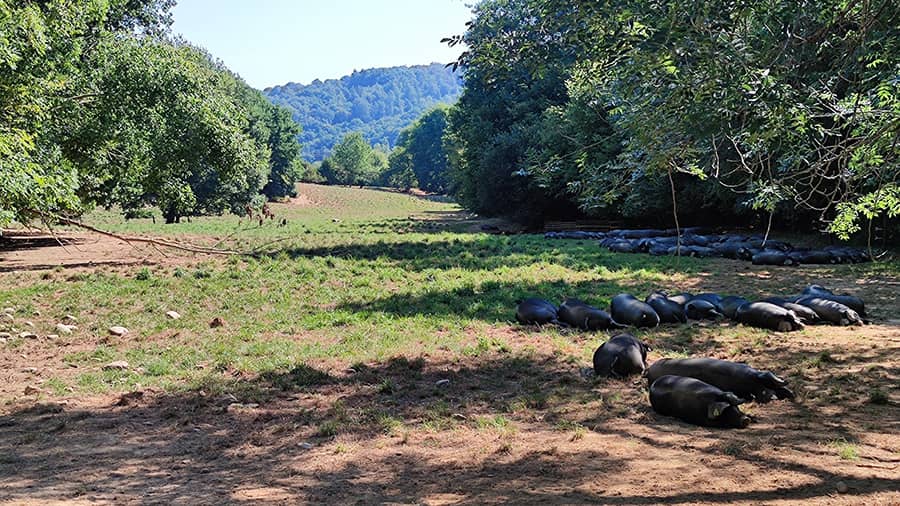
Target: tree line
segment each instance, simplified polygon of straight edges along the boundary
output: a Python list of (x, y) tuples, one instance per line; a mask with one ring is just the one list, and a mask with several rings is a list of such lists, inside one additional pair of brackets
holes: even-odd
[[(465, 52), (453, 66), (461, 71), (464, 89), (456, 105), (434, 107), (396, 134), (396, 140), (372, 146), (364, 131), (343, 125), (339, 140), (319, 164), (309, 167), (300, 158), (299, 129), (288, 110), (272, 104), (203, 50), (168, 35), (174, 0), (0, 1), (0, 51), (0, 224), (57, 214), (75, 214), (96, 205), (117, 205), (133, 217), (156, 205), (170, 223), (184, 216), (232, 211), (241, 214), (248, 204), (292, 194), (298, 178), (335, 184), (396, 186), (453, 194), (462, 205), (485, 216), (504, 215), (535, 226), (547, 217), (592, 216), (656, 225), (671, 224), (673, 215), (693, 224), (765, 224), (826, 229), (845, 238), (884, 219), (895, 232), (900, 211), (900, 57), (900, 6), (893, 1), (757, 2), (486, 0), (475, 5), (466, 33), (445, 39), (451, 45), (465, 44)], [(359, 92), (339, 113), (371, 118), (386, 112), (372, 110), (374, 93), (403, 94), (384, 73), (362, 71), (341, 81)], [(299, 93), (292, 85), (266, 91), (275, 102), (291, 101)], [(453, 93), (445, 78), (429, 80), (436, 94)]]
[(172, 0), (104, 0), (64, 1), (0, 0), (0, 91), (0, 224), (78, 214), (93, 206), (120, 206), (127, 216), (140, 216), (150, 206), (160, 208), (167, 222), (175, 222), (184, 216), (230, 212), (242, 214), (248, 205), (294, 194), (294, 186), (304, 170), (297, 137), (301, 130), (286, 109), (274, 105), (203, 50), (170, 35)]
[(476, 5), (466, 33), (446, 39), (449, 44), (467, 46), (456, 65), (463, 70), (464, 92), (450, 114), (445, 140), (449, 152), (452, 186), (460, 203), (485, 215), (509, 215), (532, 224), (551, 214), (577, 214), (624, 219), (637, 223), (671, 223), (673, 212), (689, 223), (747, 223), (770, 220), (807, 229), (819, 223), (844, 238), (877, 220), (900, 217), (900, 145), (900, 4), (892, 0), (862, 1), (654, 1), (486, 0)]
[(371, 147), (360, 132), (350, 132), (335, 146), (331, 154), (318, 165), (313, 165), (314, 176), (306, 177), (310, 181), (333, 184), (366, 186), (370, 185), (393, 187), (405, 190), (417, 188), (434, 193), (447, 193), (451, 190), (448, 151), (444, 143), (449, 106), (439, 105), (427, 112), (399, 133), (396, 147), (389, 154), (380, 146)]

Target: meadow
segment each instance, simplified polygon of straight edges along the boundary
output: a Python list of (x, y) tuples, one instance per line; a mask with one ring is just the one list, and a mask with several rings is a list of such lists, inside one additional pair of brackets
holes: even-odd
[[(532, 234), (492, 235), (480, 231), (486, 221), (449, 203), (389, 191), (301, 185), (298, 198), (271, 206), (278, 219), (262, 223), (233, 216), (197, 218), (170, 226), (148, 219), (126, 221), (113, 211), (98, 210), (84, 217), (86, 223), (121, 234), (164, 237), (253, 255), (205, 255), (123, 242), (70, 228), (55, 230), (65, 247), (47, 238), (28, 238), (0, 249), (0, 307), (14, 310), (1, 329), (11, 334), (0, 346), (0, 500), (19, 503), (76, 502), (298, 502), (472, 504), (501, 502), (643, 504), (670, 503), (887, 504), (900, 502), (900, 308), (900, 262), (793, 268), (760, 267), (737, 261), (613, 254), (588, 241), (551, 241)], [(594, 351), (610, 334), (520, 326), (513, 321), (516, 300), (535, 295), (557, 302), (573, 296), (604, 308), (617, 293), (630, 292), (641, 298), (654, 289), (762, 296), (796, 293), (812, 282), (864, 297), (874, 323), (862, 328), (811, 327), (790, 335), (709, 321), (636, 332), (653, 347), (651, 357), (711, 356), (745, 362), (788, 378), (798, 400), (746, 407), (758, 421), (742, 431), (705, 430), (654, 414), (648, 405), (646, 384), (639, 379), (599, 380), (583, 375)], [(62, 335), (55, 326), (68, 314), (77, 319), (75, 332)], [(125, 336), (111, 336), (107, 329), (117, 324), (130, 329)], [(37, 338), (16, 337), (25, 330)]]

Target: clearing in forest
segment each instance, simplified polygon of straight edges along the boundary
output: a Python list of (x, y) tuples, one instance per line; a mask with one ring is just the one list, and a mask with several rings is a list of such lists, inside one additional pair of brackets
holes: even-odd
[[(87, 223), (120, 233), (166, 237), (196, 244), (264, 252), (256, 257), (202, 255), (135, 245), (70, 229), (56, 230), (61, 242), (24, 233), (0, 247), (0, 308), (13, 308), (0, 349), (0, 503), (119, 502), (188, 504), (206, 502), (413, 503), (436, 504), (528, 503), (681, 504), (900, 504), (900, 267), (897, 263), (774, 268), (721, 259), (670, 258), (609, 253), (590, 241), (548, 241), (537, 235), (498, 236), (479, 233), (479, 220), (451, 204), (385, 191), (301, 185), (298, 198), (271, 206), (277, 218), (262, 224), (233, 216), (201, 218), (171, 226), (145, 219), (125, 222), (112, 212), (97, 212), (85, 217)], [(515, 300), (534, 294), (557, 302), (570, 295), (602, 307), (621, 291), (644, 297), (651, 289), (710, 291), (754, 297), (794, 293), (813, 282), (861, 296), (871, 308), (872, 325), (850, 328), (818, 326), (786, 334), (714, 322), (662, 327), (636, 334), (653, 347), (650, 357), (709, 356), (745, 362), (787, 378), (798, 400), (746, 406), (757, 421), (745, 430), (707, 430), (654, 414), (649, 405), (645, 381), (585, 380), (579, 371), (609, 334), (519, 326), (512, 322)], [(71, 334), (56, 328), (68, 314), (76, 318)], [(114, 324), (130, 329), (123, 337), (107, 333)]]

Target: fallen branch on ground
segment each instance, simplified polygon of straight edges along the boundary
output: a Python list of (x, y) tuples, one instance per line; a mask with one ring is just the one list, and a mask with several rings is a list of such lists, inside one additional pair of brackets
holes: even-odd
[(186, 243), (176, 242), (158, 238), (152, 238), (136, 236), (127, 236), (99, 229), (75, 220), (61, 217), (57, 217), (58, 221), (64, 224), (73, 226), (87, 230), (123, 241), (127, 243), (143, 243), (155, 246), (167, 247), (184, 251), (207, 254), (230, 255), (250, 255), (254, 253), (241, 252), (208, 247)]
[(45, 220), (53, 220), (63, 224), (72, 226), (93, 232), (102, 235), (120, 240), (129, 244), (136, 243), (150, 244), (154, 246), (165, 247), (189, 252), (216, 255), (241, 256), (258, 256), (260, 252), (241, 252), (172, 241), (166, 239), (145, 237), (124, 235), (100, 229), (73, 219), (51, 215), (37, 211), (30, 211), (40, 216)]

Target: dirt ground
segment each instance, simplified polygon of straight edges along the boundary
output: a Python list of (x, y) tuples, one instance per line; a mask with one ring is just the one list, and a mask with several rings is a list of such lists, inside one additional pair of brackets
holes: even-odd
[[(680, 343), (692, 354), (745, 360), (788, 377), (798, 399), (746, 407), (757, 421), (745, 430), (702, 429), (657, 415), (649, 407), (646, 384), (639, 379), (594, 381), (581, 375), (582, 364), (559, 360), (538, 329), (498, 326), (493, 329), (510, 347), (469, 357), (440, 353), (351, 366), (337, 361), (307, 364), (285, 374), (240, 378), (248, 390), (269, 392), (254, 403), (244, 391), (167, 393), (146, 388), (122, 395), (74, 396), (36, 402), (29, 395), (0, 407), (0, 504), (110, 503), (163, 504), (257, 503), (364, 504), (837, 504), (900, 505), (900, 308), (898, 279), (830, 279), (822, 281), (858, 294), (873, 308), (873, 324), (862, 328), (816, 327), (801, 334), (769, 334), (753, 343), (727, 338), (704, 325), (691, 328), (690, 339), (674, 329), (662, 329), (649, 338), (651, 345)], [(0, 252), (1, 274), (64, 265), (64, 272), (103, 265), (127, 267), (149, 263), (195, 261), (193, 254), (163, 256), (149, 248), (133, 248), (112, 239), (73, 234), (64, 250), (48, 238), (35, 237), (31, 247)], [(6, 392), (23, 392), (37, 370), (64, 371), (60, 354), (27, 345), (15, 350), (0, 349), (0, 375)], [(735, 282), (699, 277), (696, 284), (714, 292), (743, 284), (776, 288), (785, 285), (771, 270), (740, 265)], [(571, 334), (575, 343), (598, 341), (603, 335)]]

